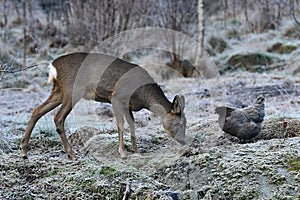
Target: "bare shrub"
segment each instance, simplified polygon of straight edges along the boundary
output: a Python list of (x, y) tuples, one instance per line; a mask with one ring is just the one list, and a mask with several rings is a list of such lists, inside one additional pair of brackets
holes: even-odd
[(67, 34), (69, 35), (69, 39), (72, 43), (80, 45), (85, 45), (86, 49), (96, 46), (99, 42), (104, 40), (120, 32), (128, 29), (137, 27), (138, 22), (134, 16), (133, 6), (135, 1), (134, 0), (116, 1), (118, 0), (108, 1), (94, 1), (90, 0), (83, 2), (78, 0), (76, 1), (71, 1), (70, 0), (66, 18), (67, 24)]

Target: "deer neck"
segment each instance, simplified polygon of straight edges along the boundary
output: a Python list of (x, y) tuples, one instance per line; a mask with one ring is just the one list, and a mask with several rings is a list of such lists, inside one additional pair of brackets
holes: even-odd
[(147, 108), (156, 115), (162, 117), (163, 117), (171, 110), (172, 104), (166, 97), (160, 87), (157, 84), (157, 88), (155, 88), (155, 90), (151, 92), (146, 101), (147, 101)]

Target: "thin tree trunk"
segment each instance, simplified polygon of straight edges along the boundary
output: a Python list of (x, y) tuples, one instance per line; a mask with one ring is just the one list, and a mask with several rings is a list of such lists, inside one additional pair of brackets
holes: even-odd
[(18, 0), (14, 0), (13, 2), (17, 15), (17, 21), (20, 21), (21, 19), (21, 15), (20, 11), (18, 7)]
[(125, 20), (124, 26), (123, 30), (127, 30), (128, 28), (129, 21), (132, 10), (135, 0), (131, 0), (129, 7), (129, 9), (126, 15)]
[(228, 5), (228, 1), (226, 0), (224, 0), (224, 28), (226, 31), (227, 25), (227, 19)]
[(4, 0), (2, 2), (4, 10), (3, 11), (4, 25), (3, 23), (4, 27), (6, 26), (8, 21), (7, 16), (7, 9), (8, 11), (7, 6), (7, 2), (8, 1)]
[[(173, 34), (173, 39), (172, 56), (172, 67), (177, 70), (180, 71), (180, 59), (179, 59), (177, 54), (178, 54), (177, 50), (178, 46), (177, 48), (176, 34)], [(178, 0), (175, 0), (174, 4), (174, 6), (172, 1), (170, 1), (170, 3), (172, 6), (172, 11), (171, 15), (172, 23), (172, 30), (177, 31), (178, 31), (177, 24), (177, 12)]]
[(2, 1), (2, 2), (4, 10), (3, 11), (3, 16), (4, 20), (3, 24), (4, 34), (3, 40), (6, 41), (7, 39), (7, 30), (6, 25), (7, 27), (8, 20), (7, 15), (8, 17), (7, 1), (5, 0)]
[(281, 3), (279, 2), (276, 3), (277, 7), (277, 12), (276, 23), (278, 23), (278, 25), (281, 18)]
[(195, 63), (199, 63), (199, 61), (203, 55), (203, 51), (204, 35), (204, 25), (203, 8), (203, 0), (199, 0), (198, 3), (198, 35), (197, 50), (196, 54)]
[(235, 21), (236, 19), (236, 0), (233, 0), (233, 17)]
[(27, 18), (26, 13), (26, 0), (24, 0), (22, 1), (23, 15), (23, 48), (24, 46), (23, 53), (23, 67), (26, 67), (26, 59), (27, 43), (27, 20), (26, 16)]
[(249, 21), (248, 16), (248, 9), (247, 0), (244, 0), (243, 3), (244, 11), (244, 15), (246, 22), (246, 28), (248, 32)]

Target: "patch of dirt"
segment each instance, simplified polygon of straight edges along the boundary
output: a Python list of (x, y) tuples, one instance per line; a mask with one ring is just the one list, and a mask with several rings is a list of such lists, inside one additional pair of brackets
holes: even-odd
[(285, 138), (300, 137), (300, 121), (299, 119), (295, 119), (287, 118), (281, 117), (283, 118), (278, 118), (269, 120), (265, 120), (263, 124), (262, 130), (260, 134), (257, 139), (265, 139), (265, 140), (278, 138), (279, 139)]

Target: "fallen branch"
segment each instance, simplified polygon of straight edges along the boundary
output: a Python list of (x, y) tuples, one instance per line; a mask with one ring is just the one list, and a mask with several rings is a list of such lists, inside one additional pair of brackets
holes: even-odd
[(124, 195), (122, 200), (128, 200), (130, 196), (131, 192), (131, 185), (129, 181), (126, 183), (126, 190), (124, 191)]
[(131, 194), (131, 185), (130, 181), (127, 180), (126, 183), (122, 183), (121, 186), (119, 195), (119, 199), (122, 200), (120, 199), (124, 200), (128, 200)]
[(33, 64), (35, 65), (28, 66), (20, 69), (14, 70), (0, 70), (0, 73), (15, 73), (27, 70), (38, 66), (38, 64)]

